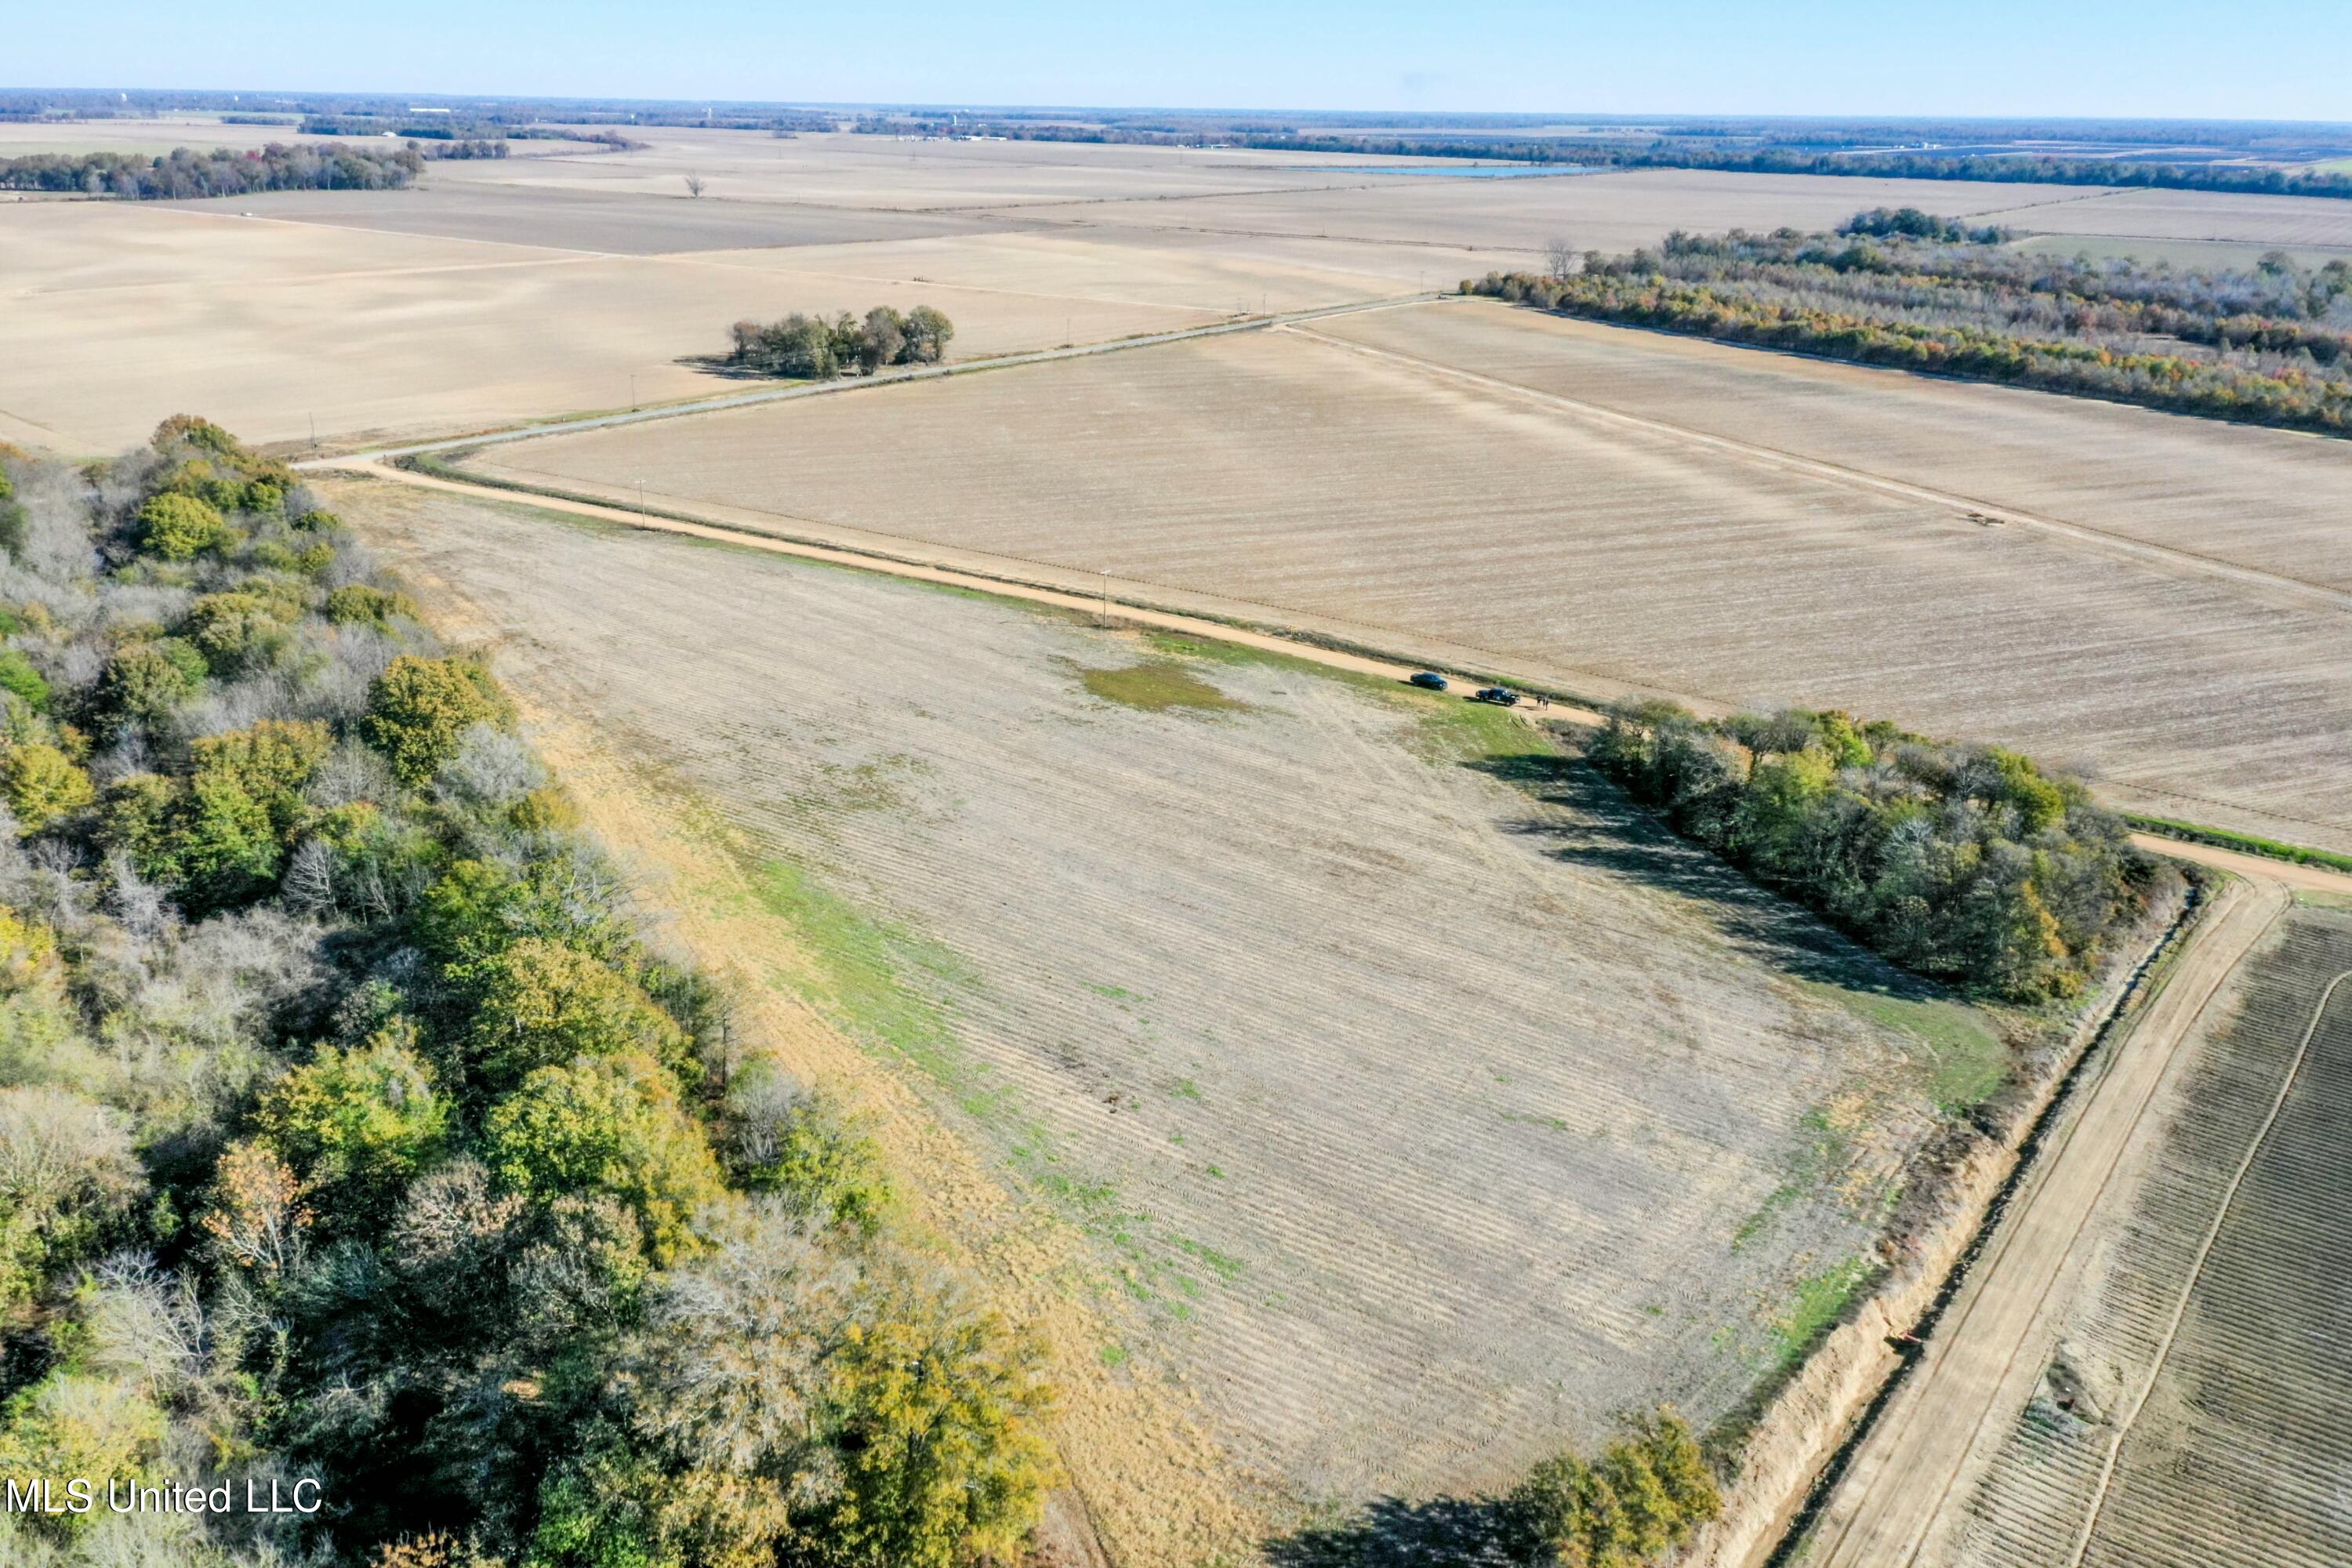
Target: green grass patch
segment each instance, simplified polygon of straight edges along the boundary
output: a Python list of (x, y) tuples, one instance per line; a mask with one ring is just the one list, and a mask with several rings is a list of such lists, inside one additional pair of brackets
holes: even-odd
[(1869, 1022), (1910, 1037), (1925, 1048), (1930, 1064), (1929, 1096), (1948, 1114), (1959, 1114), (1981, 1102), (2000, 1086), (2010, 1067), (2010, 1051), (1979, 1009), (1948, 997), (1908, 998), (1818, 982), (1800, 982), (1807, 992), (1832, 1002)]
[(2124, 812), (2125, 820), (2135, 828), (2152, 835), (2216, 847), (2281, 860), (2352, 872), (2352, 856), (2272, 839), (2233, 830)]
[(1552, 749), (1544, 734), (1506, 708), (1444, 697), (1416, 699), (1409, 692), (1398, 693), (1422, 710), (1407, 745), (1423, 761), (1440, 766), (1476, 766)]
[(1175, 660), (1157, 659), (1121, 668), (1082, 668), (1081, 682), (1092, 696), (1143, 710), (1156, 712), (1172, 710), (1221, 710), (1245, 709), (1249, 705), (1229, 696)]
[(1793, 1369), (1840, 1320), (1851, 1302), (1874, 1277), (1878, 1268), (1866, 1258), (1856, 1256), (1800, 1281), (1795, 1295), (1773, 1326), (1778, 1364), (1783, 1370)]
[(750, 859), (741, 867), (760, 905), (788, 923), (814, 961), (813, 971), (798, 980), (795, 989), (838, 1025), (916, 1065), (977, 1115), (1001, 1109), (1001, 1098), (983, 1083), (985, 1067), (971, 1061), (957, 1044), (945, 1006), (908, 982), (908, 976), (927, 976), (945, 986), (969, 984), (973, 977), (959, 957), (943, 945), (867, 915), (789, 859)]
[(1834, 1123), (1826, 1106), (1814, 1106), (1803, 1117), (1798, 1139), (1784, 1158), (1785, 1178), (1735, 1230), (1730, 1243), (1736, 1251), (1769, 1228), (1785, 1209), (1819, 1190), (1849, 1164), (1854, 1153), (1852, 1136)]

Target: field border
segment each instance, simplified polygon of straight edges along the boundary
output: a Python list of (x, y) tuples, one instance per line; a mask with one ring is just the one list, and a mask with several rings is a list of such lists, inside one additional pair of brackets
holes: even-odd
[(2151, 836), (2188, 843), (2196, 843), (2295, 864), (2315, 866), (2352, 873), (2352, 856), (2232, 830), (2126, 811), (2117, 813), (2136, 830)]

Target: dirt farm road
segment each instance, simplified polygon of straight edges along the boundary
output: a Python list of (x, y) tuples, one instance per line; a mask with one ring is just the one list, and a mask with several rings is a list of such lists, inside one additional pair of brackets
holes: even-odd
[(1445, 297), (1432, 291), (1235, 319), (1163, 332), (1000, 355), (978, 360), (926, 365), (853, 378), (796, 383), (785, 386), (613, 413), (556, 419), (468, 435), (312, 458), (290, 464), (297, 470), (330, 470), (348, 466), (723, 411), (802, 398), (834, 395), (992, 370), (1087, 357), (1192, 340), (1280, 328), (1335, 316), (1436, 301)]
[(2238, 964), (2289, 904), (2294, 887), (2352, 891), (2352, 877), (2158, 840), (2148, 847), (2227, 867), (2240, 878), (2223, 884), (2161, 991), (2110, 1052), (2089, 1090), (2037, 1164), (1911, 1373), (1867, 1436), (1823, 1511), (1808, 1561), (1830, 1568), (1927, 1568), (1947, 1560), (1953, 1534), (1965, 1521), (1958, 1508), (2044, 1374), (2072, 1282), (2087, 1261), (2084, 1244), (2116, 1218), (2102, 1213), (2114, 1177), (2185, 1042)]

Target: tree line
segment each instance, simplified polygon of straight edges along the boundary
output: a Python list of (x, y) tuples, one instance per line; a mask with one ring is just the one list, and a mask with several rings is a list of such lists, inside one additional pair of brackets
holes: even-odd
[(1799, 710), (1706, 721), (1669, 702), (1653, 700), (1613, 707), (1588, 758), (1678, 831), (1915, 973), (2020, 1004), (2078, 994), (2145, 913), (2166, 870), (2130, 843), (2126, 823), (2095, 805), (2078, 781), (2041, 772), (2029, 758), (2000, 748), (1938, 743), (1882, 721), (1858, 725), (1845, 713)]
[(869, 374), (890, 365), (939, 363), (955, 331), (948, 317), (932, 307), (919, 305), (903, 313), (888, 306), (877, 306), (861, 320), (845, 311), (831, 319), (795, 311), (775, 321), (738, 321), (731, 328), (729, 363), (763, 374), (824, 380), (851, 371)]
[(1039, 1350), (907, 1242), (887, 1167), (851, 1112), (800, 1086), (734, 1019), (722, 984), (646, 943), (614, 873), (519, 732), (512, 702), (480, 662), (436, 645), (406, 594), (289, 472), (204, 420), (175, 416), (143, 451), (79, 468), (0, 449), (0, 1473), (242, 1489), (320, 1477), (330, 1506), (315, 1515), (0, 1513), (0, 1557), (24, 1563), (166, 1561), (196, 1568), (300, 1562), (396, 1568), (943, 1568), (1015, 1556), (1054, 1479)]
[(216, 149), (208, 153), (181, 147), (165, 156), (145, 157), (115, 153), (34, 154), (0, 161), (0, 189), (78, 194), (137, 200), (227, 196), (278, 190), (404, 188), (421, 174), (427, 157), (450, 155), (440, 152), (428, 154), (414, 147), (337, 146), (320, 142), (273, 144), (258, 149)]
[(1995, 380), (2227, 419), (2340, 435), (2352, 432), (2352, 260), (2305, 268), (2285, 252), (2271, 251), (2252, 269), (2192, 269), (2032, 254), (2008, 247), (2003, 231), (1949, 223), (1910, 209), (1879, 209), (1861, 215), (1836, 233), (1670, 235), (1662, 247), (1615, 258), (1588, 251), (1578, 268), (1563, 246), (1541, 273), (1496, 273), (1462, 282), (1462, 291), (1525, 302), (1559, 312), (1915, 370)]

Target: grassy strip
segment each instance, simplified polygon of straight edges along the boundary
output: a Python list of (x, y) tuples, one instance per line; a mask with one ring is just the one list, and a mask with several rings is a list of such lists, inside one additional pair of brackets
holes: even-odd
[(2352, 856), (2284, 842), (2231, 830), (2125, 812), (2120, 814), (2134, 829), (2159, 837), (2208, 845), (2266, 858), (2352, 872)]

